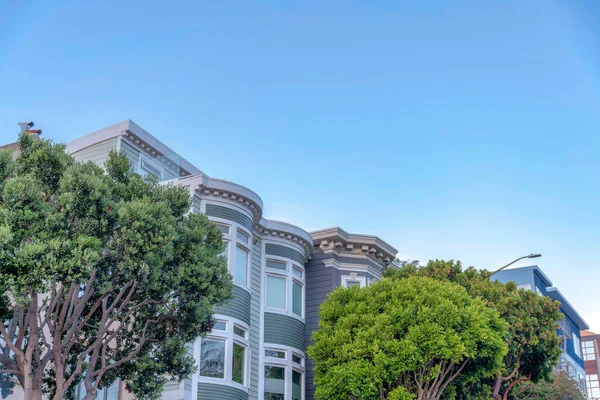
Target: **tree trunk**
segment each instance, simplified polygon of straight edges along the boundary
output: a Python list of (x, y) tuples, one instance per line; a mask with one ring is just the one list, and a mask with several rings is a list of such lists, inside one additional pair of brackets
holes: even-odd
[(493, 399), (496, 400), (501, 400), (502, 398), (500, 392), (503, 380), (502, 381), (502, 377), (498, 374), (497, 373), (494, 377), (493, 392)]

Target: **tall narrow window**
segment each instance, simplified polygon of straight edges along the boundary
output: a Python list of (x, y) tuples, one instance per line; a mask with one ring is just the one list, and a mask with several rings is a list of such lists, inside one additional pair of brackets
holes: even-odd
[(285, 390), (285, 368), (281, 367), (265, 366), (265, 376), (264, 389), (265, 387), (264, 398), (266, 400), (284, 400)]
[(236, 266), (235, 270), (234, 277), (235, 282), (245, 287), (247, 286), (248, 270), (248, 251), (240, 246), (236, 246)]
[(295, 370), (293, 370), (292, 375), (292, 400), (302, 400), (302, 373)]
[(292, 302), (293, 300), (292, 308), (292, 312), (297, 315), (301, 317), (302, 317), (302, 288), (303, 288), (301, 284), (295, 280), (294, 279), (292, 290)]
[(224, 379), (225, 363), (225, 340), (202, 339), (201, 350), (200, 374), (201, 376)]
[(232, 379), (233, 381), (243, 385), (245, 376), (244, 372), (245, 362), (245, 356), (246, 348), (236, 343), (234, 343), (233, 346), (232, 371)]
[(272, 275), (267, 275), (267, 293), (266, 306), (274, 308), (285, 309), (287, 308), (286, 295), (286, 278)]

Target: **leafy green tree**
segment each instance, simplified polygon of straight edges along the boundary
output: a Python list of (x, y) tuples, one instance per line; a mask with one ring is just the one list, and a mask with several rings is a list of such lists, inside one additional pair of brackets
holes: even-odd
[(514, 283), (503, 284), (491, 279), (491, 272), (484, 270), (477, 270), (472, 267), (463, 270), (460, 262), (436, 260), (422, 266), (415, 262), (402, 262), (400, 268), (388, 268), (384, 273), (385, 277), (402, 278), (413, 276), (422, 276), (456, 283), (466, 288), (471, 295), (483, 299), (488, 306), (497, 310), (502, 318), (507, 323), (508, 329), (504, 339), (508, 346), (509, 351), (504, 358), (504, 366), (492, 379), (474, 382), (461, 377), (456, 381), (453, 390), (458, 398), (476, 399), (482, 396), (506, 400), (512, 388), (521, 381), (537, 381), (549, 377), (560, 356), (560, 342), (555, 329), (562, 316), (559, 310), (559, 303), (528, 290), (518, 289)]
[[(345, 399), (364, 400), (439, 399), (444, 391), (459, 375), (469, 374), (473, 380), (491, 376), (502, 367), (502, 360), (507, 350), (503, 338), (507, 328), (496, 311), (486, 306), (483, 301), (470, 296), (464, 288), (458, 285), (428, 278), (414, 277), (406, 279), (386, 279), (364, 288), (339, 288), (330, 294), (327, 300), (321, 305), (319, 329), (313, 333), (314, 345), (307, 350), (314, 363), (316, 398), (330, 400)], [(478, 359), (478, 368), (471, 368), (471, 363)]]
[(552, 374), (548, 380), (543, 379), (536, 383), (528, 381), (518, 384), (509, 397), (512, 400), (584, 400), (585, 398), (577, 383), (566, 374), (562, 372)]
[(144, 398), (157, 397), (169, 374), (173, 380), (182, 380), (194, 370), (193, 360), (184, 346), (212, 328), (212, 305), (222, 304), (231, 297), (231, 278), (220, 254), (223, 249), (222, 234), (204, 215), (190, 214), (189, 192), (183, 188), (163, 185), (132, 172), (126, 157), (114, 152), (110, 154), (104, 170), (90, 162), (78, 163), (65, 153), (64, 146), (24, 135), (19, 138), (20, 154), (14, 159), (6, 153), (0, 153), (0, 317), (0, 372), (16, 376), (24, 390), (26, 399), (41, 399), (43, 391), (51, 398), (60, 399), (73, 393), (74, 386), (80, 382), (87, 392), (86, 399), (95, 398), (99, 388), (107, 387), (118, 377), (122, 378), (137, 396)]

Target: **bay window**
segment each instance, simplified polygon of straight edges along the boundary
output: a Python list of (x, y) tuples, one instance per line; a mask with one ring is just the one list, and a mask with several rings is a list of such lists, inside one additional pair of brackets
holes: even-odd
[(225, 248), (221, 255), (226, 259), (229, 271), (233, 278), (234, 283), (245, 288), (249, 287), (250, 248), (251, 244), (251, 234), (237, 224), (231, 221), (223, 222), (226, 221), (219, 218), (210, 217), (216, 219), (215, 223), (223, 235), (223, 239)]
[(199, 379), (202, 381), (208, 381), (217, 380), (228, 383), (232, 385), (241, 385), (247, 387), (247, 380), (249, 360), (248, 359), (248, 327), (240, 321), (234, 319), (230, 317), (219, 315), (211, 332), (205, 337), (200, 339)]
[(348, 275), (342, 275), (341, 278), (341, 285), (346, 288), (350, 288), (354, 286), (357, 286), (361, 288), (367, 286), (367, 278), (364, 276), (360, 276), (359, 277), (357, 273), (351, 273)]
[(282, 399), (303, 400), (304, 378), (304, 356), (300, 354), (290, 347), (283, 346), (280, 348), (265, 348), (264, 359), (264, 400), (278, 400)]
[(305, 284), (304, 269), (298, 265), (282, 257), (270, 256), (265, 261), (265, 310), (286, 314), (300, 318), (304, 318), (304, 288)]

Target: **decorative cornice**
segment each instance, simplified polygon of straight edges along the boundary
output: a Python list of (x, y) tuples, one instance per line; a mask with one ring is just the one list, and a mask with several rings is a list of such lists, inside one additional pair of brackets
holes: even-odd
[(183, 178), (191, 175), (189, 171), (185, 170), (180, 164), (173, 161), (167, 156), (135, 134), (128, 130), (122, 132), (122, 137), (128, 139), (130, 143), (136, 146), (147, 154), (151, 158), (160, 162), (169, 168), (175, 168), (179, 169), (179, 176)]
[(287, 241), (302, 248), (305, 256), (305, 261), (311, 260), (312, 243), (307, 240), (308, 233), (295, 226), (277, 221), (273, 221), (262, 219), (259, 224), (255, 225), (254, 232), (259, 235), (264, 239), (275, 238)]
[(359, 255), (367, 256), (383, 266), (387, 266), (394, 260), (397, 250), (382, 240), (375, 236), (354, 234), (350, 234), (338, 227), (311, 232), (314, 244), (324, 251), (332, 251), (341, 256), (355, 257)]

